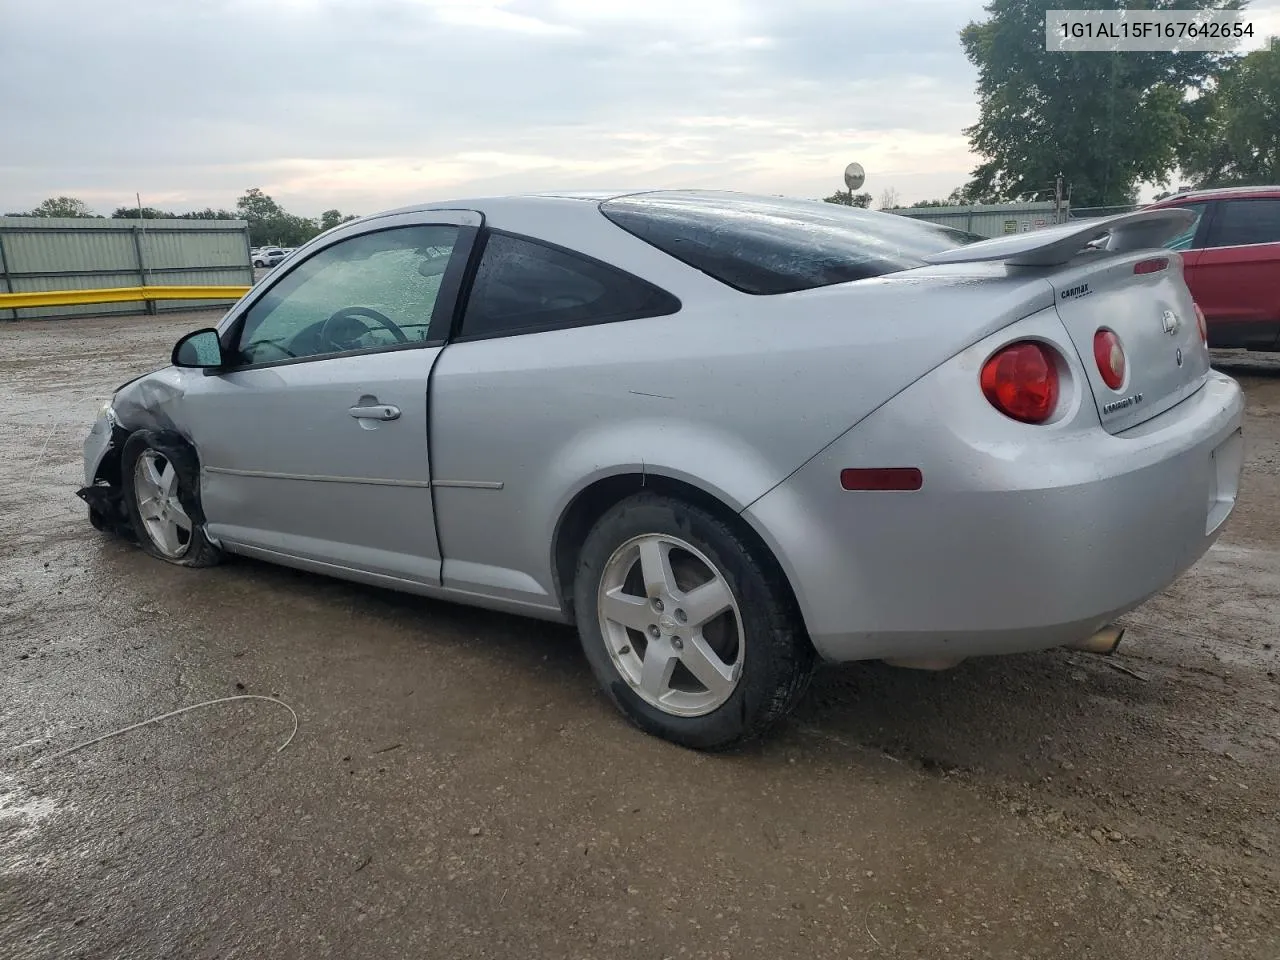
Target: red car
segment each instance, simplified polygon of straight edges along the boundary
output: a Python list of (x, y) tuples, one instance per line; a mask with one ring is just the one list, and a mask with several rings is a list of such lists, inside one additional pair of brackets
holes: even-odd
[(1244, 348), (1255, 350), (1280, 350), (1280, 186), (1225, 188), (1182, 193), (1151, 204), (1153, 208), (1180, 207), (1197, 213), (1197, 221), (1183, 234), (1166, 243), (1167, 247), (1183, 252), (1186, 282), (1207, 318), (1210, 346)]

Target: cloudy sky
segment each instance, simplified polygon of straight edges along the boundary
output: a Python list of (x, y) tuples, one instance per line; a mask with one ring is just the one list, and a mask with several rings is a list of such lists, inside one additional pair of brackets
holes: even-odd
[[(246, 188), (258, 185), (292, 211), (313, 216), (329, 206), (363, 213), (421, 199), (568, 187), (707, 186), (818, 197), (837, 189), (844, 164), (855, 159), (868, 169), (867, 191), (895, 189), (905, 202), (944, 194), (964, 182), (974, 162), (960, 129), (975, 120), (974, 73), (960, 51), (959, 28), (982, 13), (982, 0), (168, 0), (0, 0), (0, 210), (24, 209), (55, 193), (80, 197), (103, 214), (141, 194), (145, 204), (167, 208), (229, 207)], [(1280, 0), (1255, 0), (1252, 11), (1280, 27)]]

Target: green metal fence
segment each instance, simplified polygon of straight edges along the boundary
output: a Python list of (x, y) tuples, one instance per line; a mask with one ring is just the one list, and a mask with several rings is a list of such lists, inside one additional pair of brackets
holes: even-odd
[[(0, 293), (27, 293), (155, 286), (244, 288), (253, 284), (248, 225), (241, 221), (158, 220), (0, 217)], [(214, 300), (137, 300), (109, 303), (27, 307), (0, 310), (0, 319), (52, 319), (76, 316), (174, 311), (228, 305), (237, 298), (229, 292), (227, 297)]]

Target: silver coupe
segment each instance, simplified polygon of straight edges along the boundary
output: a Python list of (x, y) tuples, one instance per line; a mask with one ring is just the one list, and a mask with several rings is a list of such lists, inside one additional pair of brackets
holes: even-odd
[(965, 657), (1068, 646), (1107, 651), (1119, 640), (1113, 621), (1168, 585), (1212, 545), (1234, 505), (1242, 463), (1242, 394), (1236, 382), (1210, 369), (1203, 318), (1184, 284), (1180, 255), (1159, 245), (1186, 226), (1184, 210), (1147, 211), (988, 240), (912, 219), (820, 203), (726, 193), (657, 191), (544, 195), (425, 204), (364, 218), (329, 231), (299, 250), (211, 327), (181, 338), (169, 366), (124, 385), (105, 406), (85, 445), (85, 498), (94, 526), (131, 535), (155, 558), (198, 568), (237, 553), (360, 582), (576, 624), (587, 659), (608, 696), (639, 728), (693, 748), (721, 749), (762, 733), (795, 706), (818, 660), (885, 659), (908, 666), (945, 667)]

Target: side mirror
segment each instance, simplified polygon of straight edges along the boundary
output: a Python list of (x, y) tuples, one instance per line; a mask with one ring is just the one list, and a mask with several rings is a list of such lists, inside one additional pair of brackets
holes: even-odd
[(208, 328), (195, 331), (186, 335), (178, 341), (173, 350), (171, 358), (172, 365), (185, 368), (221, 368), (224, 364), (219, 337), (216, 329)]

